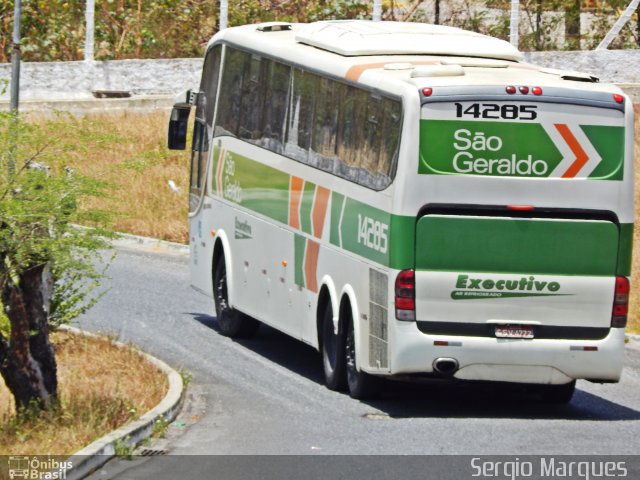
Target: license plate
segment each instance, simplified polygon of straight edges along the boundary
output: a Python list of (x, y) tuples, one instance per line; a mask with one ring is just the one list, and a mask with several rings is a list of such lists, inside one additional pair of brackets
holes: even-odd
[(495, 336), (499, 338), (517, 338), (530, 339), (534, 338), (533, 328), (531, 326), (513, 325), (506, 325), (502, 326), (495, 326)]

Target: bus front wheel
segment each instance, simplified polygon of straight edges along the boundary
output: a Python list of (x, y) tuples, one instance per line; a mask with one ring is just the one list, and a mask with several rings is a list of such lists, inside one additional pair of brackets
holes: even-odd
[(226, 266), (224, 256), (221, 254), (215, 266), (213, 282), (214, 288), (214, 298), (216, 315), (219, 331), (225, 336), (233, 338), (246, 338), (254, 335), (259, 327), (258, 321), (241, 313), (230, 306), (228, 300), (228, 292)]

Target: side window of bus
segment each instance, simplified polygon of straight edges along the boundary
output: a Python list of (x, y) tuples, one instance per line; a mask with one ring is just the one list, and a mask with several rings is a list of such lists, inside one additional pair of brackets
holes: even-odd
[(384, 187), (390, 184), (395, 171), (398, 154), (402, 124), (402, 107), (400, 101), (384, 98), (382, 102), (381, 127), (378, 134), (380, 135), (381, 139), (380, 156), (377, 167), (377, 172), (382, 178)]
[(318, 83), (318, 88), (315, 94), (318, 100), (315, 105), (314, 126), (312, 137), (312, 150), (318, 157), (318, 167), (327, 171), (333, 171), (336, 154), (336, 141), (338, 128), (339, 106), (339, 90), (336, 83), (330, 79), (320, 77)]
[(275, 61), (267, 60), (265, 69), (266, 77), (263, 82), (266, 88), (264, 92), (261, 92), (265, 99), (264, 112), (264, 124), (262, 144), (271, 151), (278, 153), (283, 153), (283, 145), (288, 98), (289, 98), (291, 67)]
[(285, 144), (285, 154), (290, 156), (294, 159), (303, 163), (309, 163), (309, 152), (311, 144), (315, 95), (317, 80), (316, 76), (298, 68), (293, 68), (293, 78), (292, 91), (289, 102), (286, 139)]
[(382, 137), (385, 135), (383, 128), (383, 99), (379, 96), (373, 94), (368, 96), (361, 140), (362, 142), (360, 149), (362, 155), (361, 168), (359, 172), (358, 183), (377, 189), (384, 185), (385, 179), (378, 170), (381, 157), (380, 153)]
[(238, 137), (251, 141), (261, 140), (262, 135), (264, 103), (269, 99), (264, 97), (266, 97), (266, 85), (261, 81), (265, 76), (263, 70), (267, 62), (263, 62), (259, 56), (251, 55), (246, 55), (248, 57), (248, 63), (245, 58), (245, 69), (242, 81), (240, 105), (240, 124), (238, 133)]
[(245, 74), (248, 69), (251, 56), (248, 54), (230, 47), (226, 47), (225, 54), (225, 59), (220, 91), (225, 93), (220, 96), (214, 132), (214, 136), (221, 136), (225, 135), (238, 136), (241, 113), (242, 88), (244, 81)]
[(274, 152), (283, 154), (297, 161), (319, 168), (356, 183), (377, 190), (385, 189), (391, 182), (395, 169), (399, 145), (402, 114), (401, 103), (360, 88), (226, 46), (220, 92), (214, 131), (215, 136), (229, 135), (242, 138), (249, 142)]
[(204, 114), (207, 125), (211, 128), (213, 127), (213, 118), (215, 110), (220, 71), (221, 55), (222, 49), (221, 45), (216, 45), (209, 50), (205, 59), (200, 87), (200, 91), (205, 93), (204, 106)]
[(339, 103), (340, 113), (338, 140), (338, 155), (339, 161), (336, 166), (336, 173), (340, 176), (354, 182), (358, 180), (358, 174), (361, 164), (365, 162), (363, 147), (363, 137), (365, 128), (368, 93), (363, 90), (343, 84), (338, 84), (342, 97)]

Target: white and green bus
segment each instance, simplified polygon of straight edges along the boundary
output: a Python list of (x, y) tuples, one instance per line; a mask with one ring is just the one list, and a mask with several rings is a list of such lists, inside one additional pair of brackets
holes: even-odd
[(523, 62), (521, 54), (507, 42), (450, 27), (393, 22), (333, 21), (308, 24), (271, 23), (230, 28), (215, 35), (207, 47), (200, 89), (178, 97), (169, 124), (169, 147), (185, 148), (189, 111), (195, 106), (189, 199), (192, 285), (214, 298), (220, 333), (230, 336), (250, 336), (261, 321), (320, 350), (329, 389), (346, 389), (357, 399), (372, 394), (382, 378), (430, 377), (516, 383), (533, 388), (549, 401), (569, 402), (578, 378), (598, 382), (618, 382), (622, 370), (633, 230), (633, 109), (630, 100), (617, 88), (587, 74), (544, 69)]

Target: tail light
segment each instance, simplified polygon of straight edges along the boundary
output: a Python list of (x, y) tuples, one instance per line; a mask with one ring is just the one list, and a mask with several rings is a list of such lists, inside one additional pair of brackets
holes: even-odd
[(413, 269), (400, 271), (395, 282), (395, 297), (396, 319), (404, 321), (415, 321), (415, 274)]
[(615, 288), (615, 293), (613, 305), (611, 324), (611, 328), (623, 328), (627, 325), (628, 306), (630, 287), (629, 280), (625, 277), (619, 275), (616, 279)]

